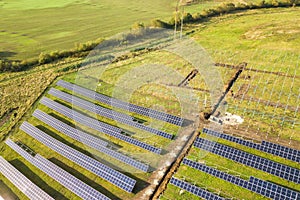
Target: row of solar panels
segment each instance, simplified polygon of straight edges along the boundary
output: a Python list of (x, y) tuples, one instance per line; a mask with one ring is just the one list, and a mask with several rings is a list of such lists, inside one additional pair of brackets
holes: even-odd
[[(5, 143), (11, 148), (15, 151), (27, 161), (37, 168), (42, 171), (50, 177), (55, 180), (70, 191), (77, 195), (79, 197), (83, 199), (100, 200), (108, 200), (110, 199), (93, 188), (83, 182), (64, 170), (48, 160), (38, 154), (34, 156), (27, 152), (11, 140), (7, 139)], [(40, 199), (38, 198), (33, 198), (38, 194), (33, 194), (33, 190), (25, 184), (17, 188), (19, 189), (27, 195), (35, 195), (28, 198), (32, 199)], [(45, 194), (42, 194), (41, 199), (47, 199), (47, 195), (46, 197)], [(18, 174), (18, 178), (22, 178), (22, 174)], [(7, 178), (13, 178), (9, 174)], [(52, 199), (49, 196), (48, 199)], [(13, 181), (17, 181), (16, 179)], [(17, 173), (12, 173), (15, 174)]]
[(2, 157), (0, 155), (0, 173), (4, 176), (16, 187), (27, 197), (30, 199), (43, 200), (54, 200), (54, 199), (37, 186), (33, 183), (13, 166), (7, 161)]
[(116, 138), (121, 140), (125, 142), (139, 147), (154, 153), (159, 154), (161, 153), (162, 149), (153, 146), (140, 141), (131, 137), (127, 136), (123, 134), (121, 129), (102, 122), (82, 114), (58, 103), (48, 98), (44, 97), (40, 100), (40, 103), (63, 115), (68, 118), (73, 120), (86, 126), (100, 132)]
[(99, 102), (131, 112), (137, 113), (146, 116), (153, 118), (170, 123), (180, 126), (181, 126), (184, 120), (182, 118), (172, 115), (158, 111), (152, 109), (139, 106), (122, 101), (111, 97), (106, 96), (102, 94), (96, 93), (94, 91), (81, 87), (77, 85), (66, 82), (62, 80), (61, 80), (57, 82), (57, 85), (66, 88), (64, 89), (72, 90), (73, 92), (84, 96), (95, 100)]
[[(235, 161), (261, 170), (288, 180), (299, 183), (299, 170), (255, 155), (221, 144), (198, 137), (194, 143), (194, 146)], [(284, 199), (291, 200), (300, 199), (300, 193), (276, 184), (253, 177), (250, 177), (249, 181), (240, 178), (226, 173), (197, 162), (184, 158), (183, 163), (184, 164), (193, 168), (209, 174), (242, 187), (256, 193), (272, 199)], [(192, 185), (184, 181), (171, 177), (170, 183), (178, 187), (205, 199), (217, 199), (222, 198), (200, 188), (194, 185)], [(257, 144), (230, 136), (212, 131), (208, 129), (204, 129), (203, 132), (209, 134), (250, 147), (254, 148)], [(287, 149), (287, 147), (283, 148), (278, 148), (279, 145), (268, 145), (278, 149)], [(290, 150), (287, 152), (296, 152)]]
[(48, 125), (60, 132), (72, 138), (77, 141), (82, 143), (89, 147), (94, 149), (109, 156), (138, 169), (145, 172), (148, 172), (149, 166), (149, 165), (143, 163), (123, 154), (106, 147), (108, 143), (94, 136), (79, 130), (68, 125), (45, 113), (40, 110), (35, 110), (33, 114), (33, 116)]
[[(55, 139), (27, 122), (24, 122), (20, 128), (29, 135), (64, 157), (100, 177), (128, 192), (132, 192), (135, 185), (136, 181), (84, 154), (74, 149)], [(108, 199), (108, 198), (63, 170), (38, 154), (34, 155), (28, 153), (8, 138), (6, 143), (28, 161), (83, 199)], [(106, 154), (120, 161), (146, 172), (147, 172), (150, 166), (141, 162), (108, 148), (108, 142), (101, 140), (101, 139), (74, 128), (37, 109), (33, 114), (33, 116), (55, 129), (71, 138), (80, 142), (98, 151)], [(118, 128), (86, 116), (49, 99), (45, 97), (39, 102), (67, 117), (86, 126), (124, 141), (152, 152), (159, 154), (161, 153), (161, 149), (155, 147), (139, 141), (135, 139), (122, 134), (122, 130)], [(134, 122), (132, 117), (128, 115), (98, 106), (89, 102), (52, 88), (49, 92), (49, 94), (80, 107), (103, 116), (120, 122), (155, 134), (172, 140), (173, 135), (145, 126), (145, 125)], [(162, 120), (179, 125), (182, 123), (182, 119), (171, 115), (133, 105), (128, 103), (129, 107), (128, 111), (134, 112)], [(128, 108), (126, 103), (100, 94), (96, 94), (98, 100), (103, 100), (102, 103), (107, 103), (114, 106), (117, 101), (117, 107)], [(92, 92), (78, 86), (61, 81), (66, 86), (74, 86), (81, 91), (88, 92), (87, 97), (91, 97)]]
[(176, 178), (172, 177), (170, 180), (170, 184), (174, 185), (193, 194), (199, 197), (210, 200), (225, 200), (225, 198), (223, 198), (210, 192), (198, 187), (194, 185), (192, 185), (186, 182)]
[(212, 141), (201, 138), (197, 138), (193, 145), (196, 147), (208, 151), (215, 154), (232, 160), (251, 167), (261, 170), (268, 173), (285, 179), (296, 183), (300, 183), (300, 170), (280, 163), (251, 154), (231, 147)]
[(24, 122), (20, 127), (20, 129), (46, 146), (59, 154), (75, 163), (80, 166), (109, 182), (122, 189), (128, 192), (132, 192), (136, 182), (135, 180), (109, 167), (90, 157), (72, 148), (57, 140), (35, 127), (27, 122)]
[(54, 88), (51, 88), (49, 92), (48, 93), (69, 103), (73, 103), (71, 104), (74, 105), (99, 115), (119, 122), (128, 125), (135, 127), (139, 129), (144, 130), (157, 135), (164, 137), (168, 139), (172, 139), (173, 135), (144, 125), (133, 121), (135, 119), (134, 118), (128, 115), (99, 106), (94, 104), (90, 102), (79, 98), (61, 91)]
[(225, 134), (215, 131), (205, 128), (203, 130), (204, 133), (212, 135), (229, 141), (233, 142), (252, 148), (281, 157), (287, 159), (297, 162), (300, 162), (300, 151), (283, 146), (269, 142), (263, 140), (261, 144), (259, 144), (248, 141), (229, 135)]
[(183, 163), (184, 164), (193, 168), (211, 175), (229, 182), (242, 187), (256, 193), (272, 199), (278, 199), (293, 200), (300, 199), (300, 193), (273, 183), (272, 183), (258, 179), (254, 177), (250, 177), (250, 180), (248, 181), (232, 175), (226, 173), (200, 163), (192, 161), (188, 159), (184, 158)]

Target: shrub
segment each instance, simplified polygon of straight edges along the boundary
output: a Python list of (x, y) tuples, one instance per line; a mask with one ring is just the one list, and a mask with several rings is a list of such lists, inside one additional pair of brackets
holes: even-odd
[(200, 14), (200, 13), (197, 13), (193, 14), (192, 18), (193, 16), (193, 21), (198, 21), (204, 18), (203, 15)]
[(183, 17), (183, 21), (186, 22), (192, 22), (193, 20), (193, 16), (189, 13), (184, 13)]
[(155, 19), (151, 21), (151, 25), (152, 27), (165, 28), (170, 28), (173, 26), (159, 19)]
[(38, 61), (39, 64), (44, 64), (49, 63), (52, 59), (49, 54), (45, 53), (41, 52), (43, 53), (40, 53)]

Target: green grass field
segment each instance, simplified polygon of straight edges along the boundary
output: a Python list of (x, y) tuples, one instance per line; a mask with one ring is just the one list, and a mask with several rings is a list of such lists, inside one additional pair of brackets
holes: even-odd
[[(244, 71), (242, 77), (236, 83), (232, 89), (235, 94), (238, 93), (243, 85), (249, 90), (245, 94), (250, 98), (258, 100), (259, 98), (260, 103), (254, 102), (250, 102), (245, 99), (235, 99), (228, 96), (229, 107), (228, 111), (239, 114), (245, 117), (246, 121), (244, 124), (246, 129), (253, 128), (254, 132), (263, 132), (274, 137), (279, 135), (287, 140), (292, 137), (295, 140), (299, 141), (299, 113), (285, 108), (286, 104), (296, 108), (299, 103), (298, 97), (299, 89), (299, 78), (293, 79), (294, 74), (299, 75), (300, 34), (298, 25), (300, 22), (299, 8), (289, 8), (287, 9), (270, 9), (256, 10), (222, 16), (200, 25), (190, 25), (197, 31), (190, 35), (208, 51), (216, 62), (236, 64), (243, 62), (248, 62), (248, 67), (254, 71)], [(284, 75), (288, 75), (291, 77), (280, 76), (273, 74), (265, 74), (263, 71), (267, 71), (278, 72)], [(264, 100), (268, 105), (268, 101), (273, 102), (273, 106), (262, 104)], [(275, 109), (276, 104), (284, 106)], [(233, 73), (227, 72), (227, 78)], [(256, 68), (263, 72), (255, 72)], [(281, 116), (287, 116), (283, 120)], [(250, 79), (246, 79), (249, 75)]]
[[(136, 21), (147, 21), (156, 17), (168, 18), (173, 9), (174, 5), (167, 1), (147, 2), (141, 6), (137, 0), (133, 1), (130, 5), (125, 1), (104, 1), (100, 4), (92, 0), (80, 1), (52, 1), (45, 5), (43, 1), (15, 1), (1, 0), (0, 8), (5, 17), (0, 22), (0, 27), (5, 27), (0, 33), (1, 43), (0, 56), (10, 59), (20, 59), (36, 56), (39, 52), (73, 48), (75, 42), (83, 42), (101, 37), (109, 36), (121, 31), (126, 30)], [(296, 72), (299, 76), (300, 35), (299, 28), (300, 8), (280, 8), (245, 11), (216, 17), (202, 23), (189, 24), (185, 28), (186, 32), (209, 52), (214, 61), (223, 63), (236, 64), (246, 61), (251, 69), (255, 69), (285, 73), (291, 76)], [(16, 118), (12, 117), (0, 128), (1, 136), (6, 133), (19, 121), (10, 133), (13, 139), (22, 141), (34, 150), (47, 158), (51, 159), (60, 166), (88, 184), (112, 198), (119, 199), (132, 199), (135, 194), (128, 194), (50, 150), (18, 129), (18, 125), (25, 120), (41, 128), (54, 137), (86, 154), (90, 155), (82, 144), (71, 139), (58, 132), (31, 116), (34, 109), (38, 108), (59, 118), (64, 117), (35, 102), (50, 84), (54, 86), (53, 82), (56, 76), (63, 75), (63, 79), (74, 83), (76, 72), (65, 75), (56, 70), (79, 62), (82, 58), (68, 58), (57, 63), (53, 63), (36, 67), (24, 72), (6, 73), (0, 74), (1, 115), (13, 108), (18, 107)], [(246, 120), (241, 129), (262, 127), (260, 131), (268, 131), (272, 128), (272, 134), (281, 131), (281, 135), (279, 139), (288, 144), (290, 137), (296, 147), (300, 140), (299, 129), (299, 113), (293, 113), (284, 109), (251, 102), (227, 97), (229, 111), (242, 115)], [(237, 81), (233, 88), (234, 92), (238, 92), (240, 87), (246, 84), (251, 85), (247, 95), (267, 101), (271, 97), (276, 102), (293, 106), (299, 105), (297, 97), (299, 93), (299, 78), (293, 83), (294, 87), (290, 89), (293, 79), (289, 77), (259, 73), (252, 71), (244, 71), (243, 76), (251, 76), (250, 81), (243, 77)], [(166, 65), (184, 76), (188, 74), (193, 68), (190, 64), (177, 56), (163, 51), (156, 51), (129, 59), (111, 65), (101, 78), (105, 81), (97, 88), (98, 92), (108, 95), (112, 94), (113, 86), (123, 74), (144, 63), (154, 61)], [(51, 195), (63, 199), (77, 199), (77, 197), (59, 184), (31, 165), (2, 143), (0, 143), (0, 155), (4, 157), (39, 186)], [(266, 199), (261, 196), (182, 165), (175, 176), (227, 197), (250, 199)], [(229, 170), (246, 178), (254, 174), (259, 178), (287, 186), (299, 191), (300, 186), (209, 153), (204, 159), (207, 164), (216, 166), (225, 171)], [(163, 90), (159, 91), (157, 85), (148, 85), (138, 89), (131, 99), (135, 103), (149, 106), (158, 102), (164, 105), (167, 111), (174, 114), (178, 114), (176, 98)], [(120, 151), (135, 154), (138, 158), (150, 161), (153, 157), (143, 158), (144, 150), (109, 137), (86, 127), (80, 126), (91, 133), (108, 140), (120, 146)], [(225, 141), (219, 139), (221, 143), (279, 162), (298, 168), (297, 164), (290, 161)], [(169, 185), (161, 199), (198, 199), (186, 191), (179, 197), (179, 189)], [(280, 124), (283, 118), (275, 118), (270, 115), (262, 116), (252, 112), (257, 110), (279, 116), (284, 115), (297, 121), (292, 128), (293, 121), (285, 123), (280, 131)], [(111, 166), (124, 168), (128, 167), (109, 157), (102, 154), (97, 154), (101, 160)], [(145, 173), (130, 173), (128, 175), (139, 179), (138, 183), (139, 187), (147, 181), (151, 174)], [(219, 67), (219, 71), (225, 84), (236, 71)], [(204, 152), (192, 147), (188, 157), (196, 161), (201, 159)], [(195, 88), (207, 89), (200, 74), (189, 85)], [(154, 136), (143, 140), (148, 143), (162, 147), (166, 142)], [(200, 9), (196, 4), (186, 8), (192, 12), (215, 5), (216, 2), (207, 2)], [(12, 189), (20, 199), (27, 199), (1, 175), (0, 179)], [(174, 134), (178, 129), (171, 125), (166, 125), (160, 128)], [(200, 106), (203, 111), (203, 100), (208, 93), (204, 92), (196, 92), (200, 99)], [(273, 88), (276, 92), (270, 97), (268, 93), (262, 92), (264, 87), (269, 91)], [(112, 120), (97, 116), (99, 120), (116, 125)], [(138, 130), (122, 124), (121, 127), (134, 132)], [(145, 116), (133, 115), (138, 118), (152, 122)], [(285, 93), (277, 99), (282, 87)], [(264, 85), (256, 90), (255, 86), (260, 83)], [(72, 120), (66, 119), (63, 121), (74, 124)], [(134, 136), (139, 137), (144, 132), (139, 132)], [(90, 72), (93, 75), (93, 68), (89, 68)], [(53, 14), (55, 10), (55, 17), (49, 19)], [(22, 12), (22, 21), (18, 20)], [(25, 21), (33, 21), (28, 25)], [(286, 94), (294, 94), (289, 98)], [(235, 104), (240, 108), (235, 110)], [(56, 98), (46, 94), (47, 97)], [(60, 101), (69, 106), (67, 102)], [(86, 82), (90, 81), (87, 76)], [(90, 112), (85, 113), (92, 116)], [(16, 19), (16, 23), (11, 22)], [(79, 111), (83, 110), (76, 107)]]
[(41, 0), (37, 1), (32, 1), (2, 0), (0, 3), (1, 14), (0, 29), (0, 58), (15, 59), (23, 59), (38, 56), (40, 52), (48, 52), (56, 50), (67, 50), (73, 48), (76, 43), (81, 43), (100, 38), (104, 38), (129, 29), (134, 23), (139, 22), (149, 23), (153, 18), (162, 18), (169, 19), (175, 9), (173, 3), (167, 0), (146, 1), (141, 4), (139, 0), (132, 0), (129, 2), (125, 0), (104, 0), (100, 2), (95, 0), (87, 0), (83, 1), (71, 0), (64, 1), (60, 0), (50, 1)]

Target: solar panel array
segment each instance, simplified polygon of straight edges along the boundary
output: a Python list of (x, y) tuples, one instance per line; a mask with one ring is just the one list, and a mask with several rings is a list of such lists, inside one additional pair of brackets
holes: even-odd
[(174, 135), (161, 131), (157, 130), (151, 127), (146, 126), (137, 122), (133, 122), (134, 118), (128, 115), (115, 111), (96, 105), (90, 102), (71, 95), (58, 90), (54, 88), (51, 88), (48, 93), (67, 102), (72, 103), (72, 104), (80, 107), (89, 111), (97, 114), (110, 119), (115, 120), (122, 123), (135, 127), (139, 129), (144, 130), (157, 135), (164, 137), (168, 139), (172, 139)]
[(54, 198), (53, 198), (46, 193), (33, 183), (13, 166), (1, 156), (0, 157), (0, 174), (2, 174), (16, 187), (24, 194), (30, 199), (43, 200), (54, 200)]
[(240, 144), (248, 147), (257, 149), (264, 152), (268, 153), (288, 159), (296, 162), (300, 162), (300, 151), (286, 147), (276, 144), (270, 142), (264, 141), (260, 144), (255, 143), (248, 141), (229, 135), (225, 134), (215, 131), (204, 128), (203, 131), (204, 133), (212, 135), (226, 140)]
[(249, 181), (240, 178), (226, 173), (200, 163), (192, 161), (188, 159), (184, 158), (183, 163), (184, 164), (189, 166), (193, 168), (211, 175), (229, 182), (242, 187), (251, 191), (273, 199), (280, 199), (293, 200), (298, 199), (300, 198), (300, 194), (297, 192), (278, 185), (276, 184), (261, 180), (251, 176)]
[(288, 159), (296, 162), (300, 162), (300, 151), (283, 146), (269, 142), (265, 141), (262, 141), (262, 142), (261, 146), (265, 148), (261, 148), (264, 149), (263, 151)]
[(81, 87), (77, 85), (66, 82), (62, 80), (58, 80), (57, 85), (58, 85), (74, 92), (82, 95), (108, 105), (130, 111), (130, 112), (134, 112), (142, 115), (147, 116), (170, 123), (180, 126), (183, 122), (183, 119), (179, 117), (165, 113), (148, 108), (143, 107), (132, 104), (110, 97), (100, 94), (85, 88)]
[(132, 192), (133, 189), (136, 183), (137, 182), (133, 179), (124, 175), (121, 173), (107, 166), (88, 156), (66, 145), (46, 134), (42, 131), (28, 123), (24, 122), (20, 127), (21, 131), (22, 130), (48, 147), (82, 167), (91, 172), (113, 184), (122, 189), (128, 192)]
[(157, 153), (155, 154), (160, 154), (162, 149), (152, 146), (140, 141), (130, 137), (126, 136), (121, 133), (122, 131), (121, 129), (107, 124), (99, 121), (90, 117), (88, 117), (80, 113), (66, 107), (56, 102), (45, 97), (43, 97), (40, 102), (40, 103), (73, 120), (103, 133), (119, 139), (152, 152)]
[(260, 179), (254, 177), (250, 177), (250, 178), (249, 182), (256, 186), (254, 189), (256, 192), (274, 199), (282, 199), (299, 200), (300, 198), (300, 193), (286, 188), (276, 184), (270, 182), (264, 181)]
[(251, 142), (252, 141), (246, 141), (242, 139), (238, 138), (235, 137), (230, 135), (224, 134), (219, 132), (204, 128), (203, 130), (203, 134), (204, 133), (215, 136), (216, 137), (217, 137), (239, 144), (252, 148), (258, 149), (259, 148), (259, 144)]
[(108, 200), (110, 199), (93, 188), (83, 182), (64, 170), (60, 168), (48, 160), (41, 156), (42, 155), (37, 154), (34, 157), (28, 153), (16, 144), (11, 140), (7, 139), (5, 143), (25, 159), (33, 165), (42, 171), (50, 177), (55, 180), (59, 183), (82, 199), (99, 200)]
[(49, 125), (53, 128), (61, 132), (77, 141), (81, 142), (91, 147), (96, 148), (106, 146), (108, 145), (108, 142), (104, 141), (97, 137), (96, 137), (84, 132), (72, 127), (53, 117), (38, 109), (37, 108), (32, 115), (33, 116), (40, 120)]
[(145, 172), (147, 172), (149, 168), (149, 165), (147, 165), (141, 162), (134, 160), (134, 159), (113, 150), (105, 147), (107, 144), (107, 142), (100, 140), (100, 139), (89, 134), (74, 128), (66, 124), (47, 114), (39, 110), (35, 110), (33, 114), (33, 116), (47, 124), (53, 128), (61, 132), (77, 141), (81, 142), (86, 145), (98, 151), (108, 155), (122, 162), (141, 170)]
[(260, 157), (231, 147), (201, 138), (197, 138), (194, 144), (195, 147), (203, 149), (210, 152), (218, 155), (246, 165), (263, 171), (296, 183), (300, 183), (300, 179), (299, 178), (300, 172), (298, 169), (294, 168)]
[(197, 196), (205, 199), (214, 200), (224, 200), (224, 198), (223, 198), (205, 190), (198, 187), (190, 184), (186, 182), (173, 177), (170, 180), (170, 184), (174, 185), (191, 193)]

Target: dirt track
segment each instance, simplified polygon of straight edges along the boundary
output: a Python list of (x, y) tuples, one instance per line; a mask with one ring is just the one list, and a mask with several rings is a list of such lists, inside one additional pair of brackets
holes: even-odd
[(3, 183), (0, 179), (0, 198), (2, 197), (3, 199), (8, 200), (18, 200), (18, 197)]

